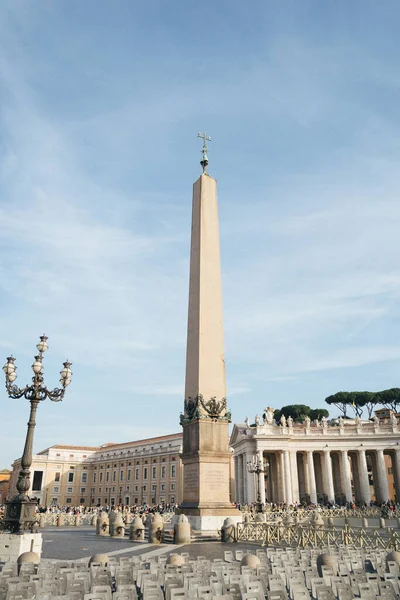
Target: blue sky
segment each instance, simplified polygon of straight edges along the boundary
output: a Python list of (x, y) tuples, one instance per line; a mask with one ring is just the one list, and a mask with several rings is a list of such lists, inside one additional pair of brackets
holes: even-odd
[[(209, 172), (218, 179), (224, 302), (228, 399), (236, 423), (266, 407), (300, 402), (322, 407), (326, 396), (340, 390), (377, 390), (399, 385), (400, 206), (399, 201), (400, 118), (399, 2), (254, 0), (249, 3), (227, 0), (197, 2), (178, 0), (52, 1), (4, 0), (0, 7), (0, 347), (4, 356), (15, 353), (20, 385), (28, 381), (37, 337), (44, 332), (50, 337), (44, 372), (49, 387), (56, 385), (63, 359), (73, 361), (73, 381), (62, 404), (44, 403), (39, 407), (35, 451), (56, 443), (87, 444), (123, 441), (179, 431), (179, 415), (183, 402), (192, 182), (198, 177), (201, 145), (196, 132), (206, 130), (212, 137)], [(4, 388), (1, 394), (1, 468), (21, 454), (29, 408), (26, 400), (8, 400)]]

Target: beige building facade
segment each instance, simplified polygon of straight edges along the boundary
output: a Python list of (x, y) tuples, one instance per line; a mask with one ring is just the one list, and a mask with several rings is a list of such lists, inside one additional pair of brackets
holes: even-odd
[[(235, 495), (239, 503), (254, 503), (259, 492), (261, 502), (293, 504), (297, 502), (333, 502), (342, 504), (348, 502), (366, 503), (393, 500), (400, 501), (400, 438), (397, 417), (393, 414), (383, 419), (376, 416), (372, 422), (359, 419), (350, 422), (340, 419), (330, 422), (325, 419), (319, 422), (294, 423), (291, 419), (283, 419), (279, 426), (273, 421), (273, 408), (267, 408), (262, 419), (257, 414), (254, 424), (246, 423), (234, 426), (231, 438), (234, 455), (236, 488)], [(263, 471), (257, 475), (249, 472), (247, 464), (255, 461), (263, 466)]]
[[(181, 502), (182, 480), (182, 469), (180, 457), (183, 435), (179, 433), (119, 444), (108, 443), (98, 447), (55, 445), (34, 455), (31, 468), (31, 486), (28, 495), (38, 498), (40, 505), (78, 506), (82, 505), (89, 506), (121, 504), (155, 504), (163, 502), (173, 504)], [(13, 462), (13, 467), (8, 498), (16, 494), (16, 484), (20, 467), (20, 460)]]

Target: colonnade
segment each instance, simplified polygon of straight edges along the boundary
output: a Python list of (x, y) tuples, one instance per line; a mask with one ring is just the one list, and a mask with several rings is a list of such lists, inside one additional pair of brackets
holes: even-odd
[[(395, 498), (390, 498), (388, 475), (388, 464), (391, 465), (394, 477), (396, 500), (400, 501), (400, 449), (381, 449), (371, 450), (366, 448), (331, 450), (327, 447), (317, 450), (301, 450), (285, 449), (273, 451), (256, 447), (256, 457), (264, 466), (264, 472), (258, 475), (248, 472), (247, 465), (254, 457), (254, 452), (248, 450), (235, 455), (236, 501), (242, 503), (251, 503), (257, 501), (257, 490), (259, 490), (261, 503), (271, 502), (291, 504), (305, 500), (312, 503), (316, 503), (322, 500), (329, 502), (371, 502), (373, 493), (377, 502), (385, 502)], [(392, 459), (385, 462), (385, 455), (389, 455)]]

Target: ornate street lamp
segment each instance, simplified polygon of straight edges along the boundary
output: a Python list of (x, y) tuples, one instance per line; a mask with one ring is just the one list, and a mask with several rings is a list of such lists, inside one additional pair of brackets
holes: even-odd
[(261, 473), (264, 473), (264, 467), (263, 463), (259, 458), (253, 457), (253, 459), (247, 462), (247, 466), (248, 472), (256, 474), (257, 490), (257, 512), (262, 514), (263, 510), (263, 505), (261, 501), (260, 476)]
[(14, 383), (17, 377), (16, 372), (15, 360), (13, 356), (8, 357), (3, 369), (6, 379), (6, 387), (9, 397), (15, 399), (23, 397), (30, 401), (31, 406), (25, 445), (21, 461), (21, 468), (16, 486), (19, 493), (12, 500), (5, 502), (6, 508), (4, 519), (0, 524), (0, 528), (11, 531), (13, 533), (19, 533), (23, 530), (33, 530), (37, 524), (36, 509), (37, 502), (26, 495), (30, 488), (30, 468), (32, 464), (32, 454), (36, 412), (39, 402), (49, 398), (57, 403), (63, 399), (66, 388), (72, 380), (71, 364), (68, 360), (63, 363), (63, 368), (60, 373), (60, 379), (61, 387), (49, 391), (43, 381), (43, 354), (48, 349), (47, 338), (44, 334), (36, 346), (39, 353), (35, 358), (32, 368), (34, 373), (31, 383), (21, 389)]

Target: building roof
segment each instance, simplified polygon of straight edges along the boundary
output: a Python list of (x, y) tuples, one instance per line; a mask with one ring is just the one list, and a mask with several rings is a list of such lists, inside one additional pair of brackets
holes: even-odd
[(68, 445), (64, 445), (56, 444), (41, 451), (36, 454), (41, 455), (46, 454), (48, 453), (50, 449), (75, 450), (86, 451), (96, 451), (100, 450), (100, 447), (80, 446)]
[(114, 448), (118, 448), (125, 447), (162, 442), (179, 438), (182, 438), (182, 433), (180, 432), (178, 433), (165, 435), (152, 438), (148, 438), (129, 442), (119, 443), (107, 443), (101, 446), (98, 450), (110, 450)]
[(37, 453), (39, 455), (49, 454), (48, 453), (50, 449), (72, 450), (97, 452), (104, 450), (108, 451), (110, 450), (139, 445), (157, 443), (182, 438), (182, 434), (180, 431), (179, 433), (171, 434), (150, 438), (121, 443), (116, 443), (108, 442), (100, 446), (93, 447), (87, 446), (62, 445), (58, 444), (49, 447)]

